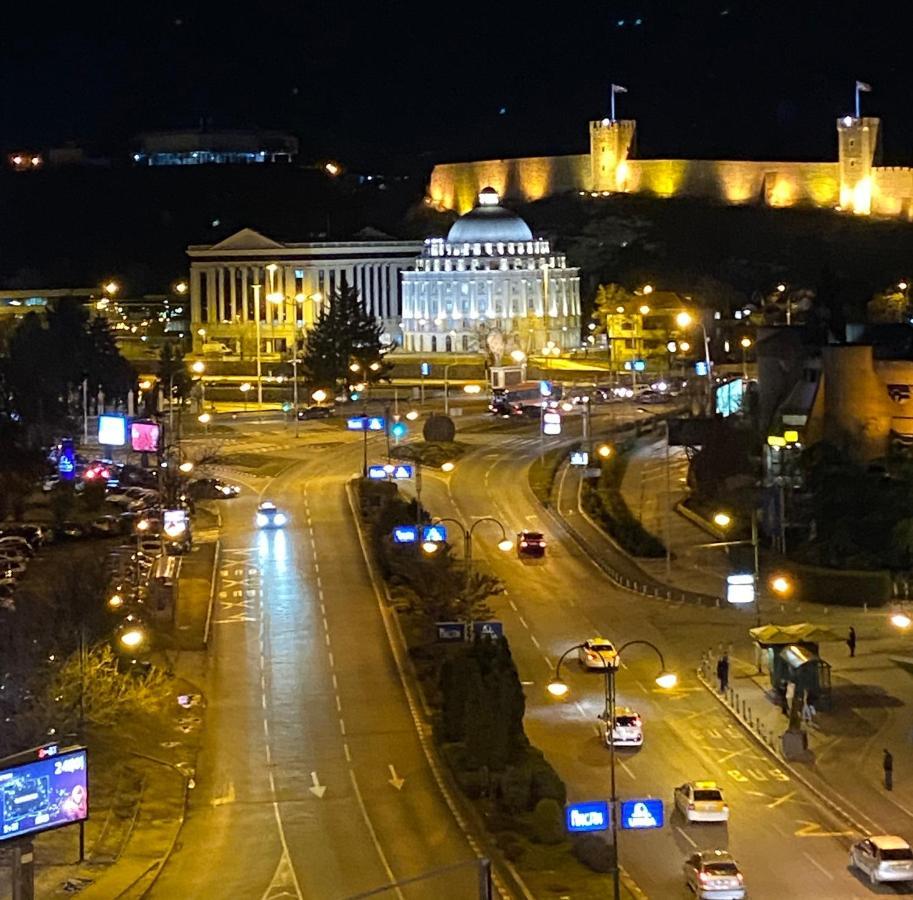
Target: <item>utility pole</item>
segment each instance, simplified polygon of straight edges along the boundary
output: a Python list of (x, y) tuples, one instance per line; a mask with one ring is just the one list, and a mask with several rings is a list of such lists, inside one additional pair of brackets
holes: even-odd
[(258, 280), (252, 286), (254, 297), (255, 312), (256, 356), (256, 371), (257, 391), (258, 411), (262, 413), (262, 373), (261, 348), (260, 296), (261, 285)]

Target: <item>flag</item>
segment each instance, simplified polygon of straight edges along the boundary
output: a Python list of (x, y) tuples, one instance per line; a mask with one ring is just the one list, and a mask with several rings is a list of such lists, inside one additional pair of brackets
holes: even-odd
[(867, 83), (856, 80), (856, 90), (862, 92), (872, 92), (872, 87)]
[(612, 94), (623, 93), (628, 93), (627, 88), (615, 84), (611, 84)]

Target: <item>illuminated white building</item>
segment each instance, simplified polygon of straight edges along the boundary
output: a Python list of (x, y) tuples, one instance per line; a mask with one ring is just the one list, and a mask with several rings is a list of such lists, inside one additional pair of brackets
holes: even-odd
[(402, 272), (403, 308), (403, 350), (417, 352), (483, 352), (488, 348), (520, 349), (528, 353), (538, 353), (546, 347), (566, 350), (580, 345), (579, 269), (567, 266), (564, 256), (553, 252), (547, 240), (535, 238), (525, 220), (502, 206), (496, 190), (487, 187), (480, 192), (477, 206), (456, 221), (445, 239), (428, 239), (413, 268)]

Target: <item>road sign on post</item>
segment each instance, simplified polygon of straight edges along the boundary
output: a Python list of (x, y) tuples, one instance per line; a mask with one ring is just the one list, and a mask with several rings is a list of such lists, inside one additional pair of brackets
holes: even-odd
[(398, 544), (415, 543), (418, 541), (418, 527), (413, 525), (396, 525), (392, 532), (393, 541)]
[(479, 640), (484, 638), (493, 639), (497, 639), (503, 636), (503, 623), (499, 621), (478, 621), (472, 623), (474, 639)]
[(750, 604), (755, 603), (755, 590), (754, 577), (753, 573), (736, 573), (727, 576), (726, 594), (728, 603), (737, 605)]
[(386, 479), (388, 474), (384, 465), (373, 465), (368, 467), (367, 474), (367, 478), (375, 480), (382, 480)]
[(399, 464), (394, 467), (392, 474), (392, 478), (395, 480), (405, 480), (413, 477), (413, 468), (411, 465)]
[(566, 826), (568, 831), (572, 833), (603, 831), (608, 830), (610, 826), (609, 804), (605, 801), (593, 801), (566, 805)]
[(424, 525), (422, 531), (422, 541), (440, 543), (445, 542), (447, 538), (447, 531), (446, 526), (440, 524)]
[(366, 417), (366, 426), (367, 430), (377, 432), (382, 432), (386, 430), (386, 425), (384, 417), (376, 416)]
[(664, 821), (664, 808), (662, 799), (649, 798), (621, 802), (621, 828), (626, 829), (642, 830), (662, 828)]
[(463, 642), (466, 638), (466, 624), (459, 622), (436, 622), (437, 642), (447, 643), (454, 642)]
[(365, 430), (366, 421), (364, 417), (360, 416), (352, 417), (347, 419), (347, 430), (360, 431)]
[(553, 411), (545, 411), (542, 416), (542, 430), (544, 435), (560, 435), (562, 428), (561, 417), (560, 413)]

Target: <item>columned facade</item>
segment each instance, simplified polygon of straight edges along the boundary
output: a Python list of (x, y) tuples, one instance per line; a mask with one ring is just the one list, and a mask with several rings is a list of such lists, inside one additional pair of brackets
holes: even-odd
[[(229, 355), (244, 359), (256, 356), (257, 317), (260, 323), (261, 355), (285, 357), (315, 320), (343, 279), (356, 288), (367, 310), (382, 323), (391, 340), (398, 341), (401, 306), (400, 287), (402, 270), (410, 266), (423, 243), (387, 240), (347, 242), (279, 243), (247, 228), (217, 244), (189, 246), (191, 323), (194, 353), (202, 353), (205, 343), (214, 349), (223, 344)], [(259, 283), (259, 310), (253, 287)]]

